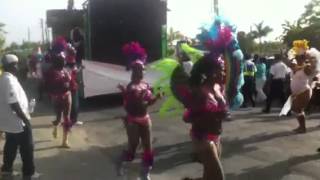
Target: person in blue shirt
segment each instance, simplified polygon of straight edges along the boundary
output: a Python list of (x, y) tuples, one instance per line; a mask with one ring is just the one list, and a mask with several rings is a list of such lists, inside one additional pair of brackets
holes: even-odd
[(256, 67), (257, 71), (255, 75), (256, 87), (257, 96), (256, 97), (256, 101), (259, 102), (265, 101), (267, 97), (266, 96), (263, 90), (267, 78), (266, 77), (267, 73), (266, 75), (267, 68), (266, 70), (266, 64), (264, 63), (266, 60), (266, 58), (262, 57), (257, 59), (255, 63), (256, 63)]

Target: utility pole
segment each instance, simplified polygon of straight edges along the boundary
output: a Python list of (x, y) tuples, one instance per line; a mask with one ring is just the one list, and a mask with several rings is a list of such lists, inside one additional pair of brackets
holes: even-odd
[(46, 25), (45, 32), (45, 38), (46, 36), (45, 40), (46, 38), (46, 43), (49, 43), (49, 29)]
[(40, 21), (41, 30), (42, 36), (42, 44), (46, 43), (45, 42), (45, 35), (44, 22), (43, 18), (41, 18)]
[(31, 40), (31, 36), (30, 27), (28, 27), (28, 42), (32, 41)]
[(213, 3), (214, 15), (219, 16), (219, 5), (218, 0), (213, 0)]
[(70, 11), (74, 9), (74, 0), (68, 0), (68, 4), (67, 9), (68, 10)]

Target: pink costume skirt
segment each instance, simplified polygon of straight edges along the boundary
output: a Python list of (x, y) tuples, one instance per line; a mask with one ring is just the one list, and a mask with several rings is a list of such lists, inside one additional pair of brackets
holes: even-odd
[(56, 109), (56, 110), (61, 111), (67, 111), (71, 103), (69, 97), (69, 92), (67, 92), (63, 94), (50, 94), (50, 96), (53, 102)]
[(135, 116), (131, 116), (129, 113), (127, 116), (127, 122), (130, 123), (134, 123), (144, 126), (150, 125), (149, 124), (151, 120), (150, 116), (151, 115), (147, 114), (144, 116), (139, 117)]
[(212, 142), (216, 145), (220, 144), (221, 137), (220, 136), (220, 135), (213, 134), (209, 133), (204, 133), (195, 131), (191, 129), (190, 131), (190, 135), (192, 139), (202, 140), (206, 140), (207, 141)]

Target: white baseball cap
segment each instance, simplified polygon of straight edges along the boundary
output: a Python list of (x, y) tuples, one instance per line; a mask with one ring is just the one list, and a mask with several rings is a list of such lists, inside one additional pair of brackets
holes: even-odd
[(18, 61), (19, 61), (17, 56), (13, 54), (6, 54), (8, 55), (4, 55), (1, 62), (3, 66), (4, 65), (8, 65), (14, 63), (18, 63)]

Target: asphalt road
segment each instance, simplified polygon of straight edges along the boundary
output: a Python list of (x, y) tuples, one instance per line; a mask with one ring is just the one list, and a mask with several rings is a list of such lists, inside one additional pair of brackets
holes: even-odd
[[(275, 109), (271, 114), (260, 114), (261, 108), (247, 108), (232, 112), (233, 121), (224, 122), (223, 126), (224, 130), (222, 138), (223, 148), (223, 165), (227, 180), (320, 180), (320, 155), (315, 151), (320, 145), (320, 127), (319, 114), (309, 115), (307, 124), (308, 134), (297, 135), (290, 132), (298, 125), (293, 117), (278, 118), (279, 109)], [(41, 175), (41, 180), (98, 180), (137, 179), (140, 163), (140, 152), (135, 161), (128, 165), (127, 175), (123, 177), (117, 177), (114, 168), (114, 163), (126, 145), (126, 137), (121, 118), (124, 114), (123, 109), (117, 105), (117, 100), (108, 97), (86, 101), (80, 114), (80, 120), (84, 121), (84, 125), (75, 127), (72, 131), (70, 142), (72, 148), (67, 150), (59, 148), (61, 137), (56, 140), (52, 138), (50, 122), (53, 118), (50, 103), (46, 101), (40, 102), (37, 106), (32, 122), (35, 141), (35, 153), (37, 170)], [(156, 154), (155, 163), (152, 175), (152, 180), (178, 180), (187, 176), (196, 177), (201, 176), (202, 168), (200, 164), (192, 162), (190, 155), (192, 151), (190, 139), (188, 134), (189, 126), (181, 121), (180, 115), (160, 118), (156, 112), (158, 104), (151, 108), (153, 123), (153, 143)], [(18, 172), (22, 163), (18, 158), (15, 168)], [(30, 90), (28, 94), (33, 97), (34, 90)]]

